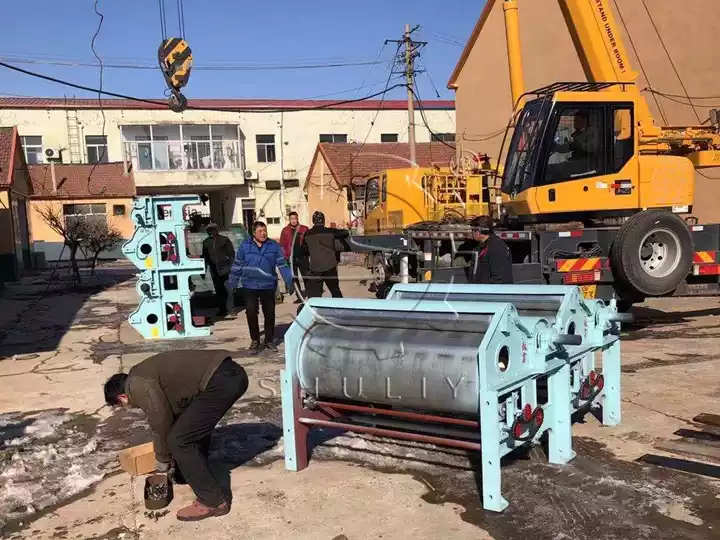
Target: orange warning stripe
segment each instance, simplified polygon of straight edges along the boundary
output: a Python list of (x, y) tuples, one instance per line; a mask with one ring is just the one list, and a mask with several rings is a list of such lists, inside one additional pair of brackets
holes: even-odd
[(717, 259), (717, 252), (713, 251), (700, 251), (694, 253), (694, 261), (693, 259), (694, 264), (710, 264), (718, 262)]
[(608, 260), (604, 258), (582, 258), (578, 259), (556, 259), (556, 268), (559, 273), (584, 271), (599, 270), (606, 266), (604, 262)]

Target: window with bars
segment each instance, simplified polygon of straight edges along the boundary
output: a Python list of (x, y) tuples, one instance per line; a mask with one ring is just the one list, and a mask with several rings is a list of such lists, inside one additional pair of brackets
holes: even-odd
[(78, 222), (85, 221), (83, 222), (98, 223), (107, 226), (107, 217), (106, 204), (63, 204), (63, 213), (65, 225), (68, 229), (72, 229)]
[(21, 136), (21, 142), (27, 164), (43, 164), (43, 147), (42, 136)]
[(431, 141), (445, 142), (450, 143), (455, 142), (455, 133), (431, 133)]
[(319, 139), (319, 143), (347, 143), (347, 134), (320, 134)]
[(281, 218), (277, 217), (268, 217), (267, 220), (267, 224), (270, 225), (279, 225), (281, 222)]
[(276, 161), (275, 135), (256, 135), (257, 155), (257, 159), (259, 163), (272, 163)]
[(392, 133), (385, 133), (381, 134), (381, 142), (384, 143), (394, 143), (398, 142), (398, 134)]
[(102, 136), (90, 135), (85, 137), (87, 156), (87, 161), (92, 164), (99, 163), (109, 163), (107, 144), (107, 136)]

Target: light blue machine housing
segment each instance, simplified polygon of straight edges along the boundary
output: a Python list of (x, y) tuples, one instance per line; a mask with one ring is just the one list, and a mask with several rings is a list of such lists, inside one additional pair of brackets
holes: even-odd
[[(395, 284), (385, 299), (432, 300), (452, 304), (457, 301), (469, 302), (510, 301), (517, 309), (519, 314), (530, 317), (546, 317), (559, 333), (582, 335), (583, 343), (580, 348), (594, 345), (600, 348), (587, 351), (581, 358), (570, 362), (569, 373), (573, 397), (572, 406), (573, 413), (582, 409), (602, 407), (603, 425), (618, 425), (621, 420), (621, 372), (617, 323), (631, 318), (632, 316), (619, 313), (614, 300), (607, 304), (602, 300), (585, 300), (578, 286), (493, 285), (435, 283), (415, 283), (411, 284)], [(595, 356), (598, 350), (602, 352), (602, 374), (596, 369)]]
[[(382, 300), (315, 298), (308, 301), (285, 336), (285, 368), (281, 373), (286, 468), (295, 472), (308, 466), (307, 433), (313, 427), (323, 427), (482, 451), (483, 505), (487, 510), (502, 511), (509, 505), (501, 493), (500, 459), (520, 446), (534, 443), (547, 431), (550, 463), (565, 464), (574, 457), (571, 438), (571, 416), (573, 409), (570, 368), (597, 350), (609, 351), (607, 364), (619, 359), (617, 332), (607, 331), (600, 342), (584, 341), (581, 335), (570, 335), (559, 324), (559, 308), (542, 313), (524, 314), (514, 305), (525, 293), (506, 287), (494, 290), (498, 301), (459, 298), (448, 301), (390, 298)], [(584, 319), (593, 316), (582, 310), (576, 328), (584, 328)], [(561, 287), (566, 299), (572, 297), (571, 287)]]
[(210, 335), (210, 329), (195, 326), (190, 308), (190, 276), (205, 273), (205, 264), (202, 258), (189, 258), (186, 240), (186, 222), (184, 218), (184, 206), (201, 203), (198, 195), (160, 197), (140, 197), (135, 199), (132, 211), (132, 218), (136, 225), (133, 237), (122, 246), (122, 253), (142, 271), (136, 288), (141, 299), (139, 306), (129, 317), (130, 324), (146, 339), (175, 339)]

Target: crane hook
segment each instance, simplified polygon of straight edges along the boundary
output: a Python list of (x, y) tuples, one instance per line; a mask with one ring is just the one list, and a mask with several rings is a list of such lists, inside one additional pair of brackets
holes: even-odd
[(179, 90), (188, 83), (193, 61), (192, 52), (187, 42), (183, 38), (172, 37), (162, 41), (158, 51), (158, 61), (171, 95), (168, 100), (168, 104), (171, 110), (175, 112), (183, 112), (187, 107), (187, 99)]

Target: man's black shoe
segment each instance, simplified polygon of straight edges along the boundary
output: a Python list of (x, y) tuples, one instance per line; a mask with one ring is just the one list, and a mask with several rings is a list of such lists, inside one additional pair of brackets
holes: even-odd
[(266, 343), (264, 347), (272, 352), (278, 352), (278, 348), (276, 344), (274, 343)]
[(258, 352), (260, 349), (260, 345), (258, 341), (252, 341), (249, 348), (250, 352)]

